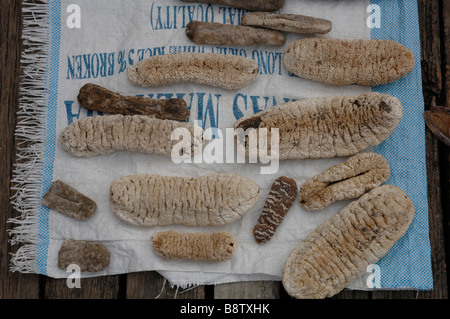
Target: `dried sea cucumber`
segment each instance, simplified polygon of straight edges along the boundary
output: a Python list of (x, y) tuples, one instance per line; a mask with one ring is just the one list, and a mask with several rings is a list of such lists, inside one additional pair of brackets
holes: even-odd
[(228, 224), (239, 219), (256, 204), (259, 194), (259, 186), (253, 181), (240, 175), (229, 173), (216, 173), (195, 177), (164, 176), (145, 174), (126, 176), (114, 180), (110, 188), (110, 203), (114, 214), (123, 220), (133, 225), (142, 226), (171, 225), (176, 224), (190, 226), (216, 226)]
[(294, 202), (297, 195), (297, 185), (295, 180), (282, 175), (281, 177), (277, 178), (272, 185), (264, 206), (262, 213), (258, 220), (258, 224), (254, 227), (253, 232), (255, 239), (257, 243), (265, 243), (271, 239), (287, 213)]
[(223, 231), (212, 233), (182, 233), (174, 231), (166, 231), (153, 234), (152, 239), (154, 247), (158, 255), (168, 260), (177, 259), (188, 259), (209, 262), (222, 262), (230, 259), (237, 249), (237, 240), (231, 233)]
[(331, 31), (332, 27), (332, 22), (326, 19), (316, 18), (314, 17), (296, 14), (281, 14), (265, 12), (249, 12), (242, 17), (241, 24), (246, 26), (250, 26), (295, 33), (304, 34), (325, 34)]
[(267, 140), (271, 139), (270, 128), (278, 128), (279, 136), (279, 150), (276, 150), (280, 160), (295, 159), (344, 157), (354, 155), (368, 148), (379, 144), (389, 137), (399, 123), (402, 116), (402, 105), (398, 99), (390, 95), (371, 92), (357, 96), (324, 97), (299, 100), (278, 105), (261, 112), (241, 118), (235, 124), (236, 140), (241, 149), (245, 149), (246, 156), (253, 157), (258, 156), (252, 146), (252, 141), (259, 141), (259, 129), (268, 129)]
[(99, 243), (79, 240), (66, 239), (63, 243), (58, 253), (58, 268), (66, 270), (70, 264), (74, 264), (80, 266), (80, 271), (97, 272), (106, 269), (110, 263), (110, 252), (105, 246)]
[(128, 78), (134, 84), (139, 86), (148, 87), (168, 85), (189, 82), (217, 87), (229, 90), (233, 90), (241, 88), (247, 85), (256, 78), (258, 71), (258, 65), (256, 61), (251, 58), (230, 55), (226, 55), (211, 53), (186, 52), (184, 53), (170, 54), (155, 56), (143, 60), (128, 69)]
[(183, 2), (192, 3), (207, 3), (215, 5), (221, 5), (239, 8), (250, 11), (274, 11), (278, 10), (282, 8), (286, 0), (182, 0)]
[(303, 78), (332, 85), (346, 85), (355, 84), (367, 86), (375, 86), (390, 83), (400, 79), (413, 70), (415, 63), (413, 52), (401, 44), (392, 40), (347, 40), (327, 38), (306, 38), (291, 43), (286, 46), (283, 55), (283, 62), (288, 71)]
[(367, 266), (375, 263), (384, 256), (392, 247), (406, 232), (414, 217), (414, 207), (412, 202), (400, 188), (390, 185), (383, 185), (372, 190), (350, 204), (319, 226), (291, 252), (285, 263), (282, 274), (282, 283), (288, 294), (294, 298), (320, 299), (334, 296), (367, 271)]
[(96, 203), (91, 199), (63, 181), (57, 180), (52, 183), (50, 188), (43, 198), (42, 204), (47, 207), (55, 210), (69, 217), (79, 220), (85, 220), (94, 215), (97, 209)]
[[(204, 144), (202, 129), (190, 123), (167, 120), (163, 120), (140, 115), (129, 116), (129, 115), (106, 115), (98, 116), (88, 117), (75, 121), (63, 130), (59, 138), (59, 143), (65, 151), (75, 156), (84, 157), (88, 157), (116, 152), (117, 151), (132, 151), (153, 154), (157, 154), (170, 157), (172, 154), (172, 148), (179, 142), (171, 139), (173, 131), (178, 128), (184, 128), (190, 131), (191, 137), (191, 148), (186, 150), (189, 154), (193, 154), (196, 147), (202, 148)], [(200, 131), (199, 135), (196, 130)]]
[(372, 189), (384, 183), (390, 177), (390, 168), (386, 159), (381, 155), (374, 153), (360, 153), (351, 157), (344, 162), (329, 168), (321, 173), (308, 179), (300, 188), (299, 196), (301, 205), (306, 209), (310, 211), (320, 210), (337, 201), (357, 198)]
[(234, 45), (249, 46), (258, 45), (277, 46), (281, 46), (285, 44), (286, 39), (283, 33), (277, 31), (251, 27), (249, 26), (224, 24), (212, 22), (191, 21), (186, 27), (186, 34), (189, 39), (195, 43), (200, 44)]
[(159, 99), (152, 99), (147, 97), (133, 96), (125, 96), (95, 84), (89, 83), (82, 86), (79, 91), (77, 98), (81, 106), (87, 109), (111, 114), (134, 115), (145, 115), (154, 117), (160, 119), (166, 119), (180, 121), (188, 120), (190, 112), (185, 101), (181, 98)]

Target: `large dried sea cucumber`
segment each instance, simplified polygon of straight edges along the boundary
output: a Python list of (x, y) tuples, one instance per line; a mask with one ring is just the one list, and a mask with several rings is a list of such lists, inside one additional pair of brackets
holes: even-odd
[(184, 52), (186, 53), (169, 54), (156, 56), (142, 60), (138, 64), (131, 66), (128, 70), (128, 77), (131, 82), (136, 85), (146, 87), (162, 86), (167, 85), (189, 82), (223, 88), (224, 89), (233, 90), (241, 88), (247, 85), (255, 79), (258, 73), (258, 65), (256, 61), (250, 58), (245, 57), (212, 53)]
[(130, 224), (141, 226), (172, 225), (177, 224), (191, 226), (216, 226), (228, 224), (239, 219), (256, 204), (259, 194), (259, 186), (253, 181), (240, 175), (229, 173), (217, 173), (194, 177), (164, 176), (145, 174), (126, 176), (114, 180), (110, 188), (110, 202), (114, 214)]
[(349, 158), (345, 162), (329, 168), (321, 173), (310, 178), (300, 187), (300, 204), (306, 209), (310, 211), (320, 210), (337, 201), (350, 199), (359, 197), (368, 191), (384, 183), (390, 177), (390, 168), (386, 159), (381, 155), (374, 153), (360, 153)]
[(406, 232), (414, 217), (414, 207), (412, 202), (400, 188), (390, 185), (384, 185), (376, 188), (351, 203), (338, 213), (319, 226), (291, 252), (285, 263), (282, 274), (282, 283), (288, 294), (296, 298), (319, 299), (334, 296), (367, 271), (367, 267), (381, 259)]
[(230, 259), (237, 249), (237, 240), (231, 233), (223, 231), (212, 233), (182, 233), (174, 231), (166, 231), (153, 234), (152, 239), (154, 247), (158, 255), (168, 260), (177, 259), (187, 259), (210, 262), (222, 262)]
[(300, 100), (277, 105), (267, 110), (241, 118), (234, 125), (236, 132), (236, 140), (241, 149), (245, 149), (247, 156), (252, 157), (256, 156), (251, 141), (259, 139), (259, 129), (267, 129), (267, 139), (270, 140), (270, 132), (272, 128), (278, 129), (279, 135), (279, 147), (278, 154), (280, 160), (291, 159), (322, 158), (342, 157), (354, 155), (368, 148), (379, 144), (389, 137), (399, 123), (402, 116), (402, 105), (398, 99), (390, 95), (371, 92), (357, 96), (324, 97)]
[(293, 42), (286, 46), (283, 55), (283, 61), (288, 71), (300, 77), (332, 85), (346, 85), (355, 84), (369, 86), (381, 85), (393, 82), (405, 76), (414, 69), (415, 59), (412, 51), (401, 44), (391, 40), (347, 40), (327, 38), (307, 38)]
[[(186, 151), (192, 155), (196, 147), (202, 148), (204, 144), (203, 134), (197, 134), (195, 126), (191, 123), (181, 122), (169, 120), (163, 120), (140, 115), (129, 116), (129, 115), (106, 115), (100, 116), (88, 117), (75, 121), (63, 130), (59, 138), (59, 143), (63, 149), (74, 156), (87, 157), (111, 153), (118, 151), (133, 151), (168, 156), (172, 156), (172, 148), (179, 142), (171, 139), (173, 131), (178, 128), (184, 128), (190, 131), (191, 137), (191, 149)], [(197, 126), (198, 131), (203, 130)]]

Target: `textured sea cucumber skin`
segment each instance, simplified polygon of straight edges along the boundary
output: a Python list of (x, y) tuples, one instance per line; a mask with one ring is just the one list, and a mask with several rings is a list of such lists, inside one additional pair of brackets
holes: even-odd
[(294, 202), (297, 195), (297, 184), (294, 180), (285, 176), (281, 176), (274, 181), (272, 185), (263, 208), (263, 210), (258, 220), (258, 224), (254, 228), (253, 233), (257, 243), (264, 243), (270, 240), (273, 236)]
[(319, 226), (311, 233), (292, 251), (285, 264), (282, 274), (282, 283), (288, 294), (293, 297), (301, 299), (321, 299), (335, 295), (368, 270), (366, 267), (379, 261), (406, 232), (414, 217), (414, 207), (412, 202), (400, 188), (390, 185), (384, 185), (376, 188), (351, 203), (338, 213)]
[(286, 46), (283, 55), (283, 63), (288, 70), (297, 76), (319, 82), (332, 85), (346, 85), (355, 84), (367, 86), (381, 85), (393, 82), (405, 76), (412, 71), (415, 65), (415, 59), (412, 51), (401, 44), (391, 40), (347, 40), (327, 38), (308, 38), (295, 41)]
[(237, 248), (237, 240), (231, 233), (223, 231), (212, 233), (182, 233), (174, 231), (166, 231), (153, 234), (152, 239), (154, 247), (158, 255), (167, 260), (178, 259), (188, 259), (209, 262), (221, 262), (229, 260), (233, 255)]
[(198, 44), (236, 45), (247, 46), (258, 45), (277, 46), (281, 46), (285, 44), (286, 39), (283, 33), (277, 31), (240, 25), (234, 25), (211, 22), (191, 21), (186, 27), (186, 36), (192, 41)]
[[(279, 146), (278, 155), (280, 160), (342, 157), (354, 155), (372, 146), (378, 145), (390, 136), (399, 123), (403, 115), (402, 105), (398, 99), (390, 95), (371, 92), (357, 96), (324, 97), (300, 100), (277, 105), (267, 110), (241, 118), (234, 125), (236, 132), (236, 140), (241, 149), (245, 148), (247, 157), (257, 156), (249, 152), (249, 142), (246, 147), (243, 141), (259, 140), (259, 129), (266, 128), (268, 132), (268, 140), (270, 140), (270, 130), (276, 127), (279, 131)], [(247, 134), (241, 134), (238, 129), (242, 129)]]
[(138, 226), (174, 225), (174, 224), (190, 226), (218, 226), (230, 223), (239, 219), (256, 204), (259, 194), (259, 187), (254, 181), (236, 174), (226, 173), (216, 173), (194, 178), (174, 176), (164, 176), (145, 174), (127, 176), (114, 180), (110, 188), (110, 202), (114, 214), (130, 224)]
[(74, 264), (80, 266), (80, 271), (97, 272), (106, 269), (110, 263), (110, 252), (105, 246), (99, 243), (79, 240), (66, 239), (63, 243), (58, 253), (58, 268), (66, 270), (68, 266)]
[(258, 65), (256, 61), (250, 58), (238, 56), (210, 53), (186, 52), (185, 53), (169, 54), (156, 56), (142, 60), (137, 64), (128, 68), (128, 77), (131, 82), (136, 85), (146, 87), (151, 87), (168, 85), (188, 82), (217, 87), (229, 90), (235, 90), (243, 87), (254, 81), (258, 73)]
[(134, 115), (145, 115), (161, 119), (181, 121), (187, 120), (190, 116), (190, 112), (185, 101), (181, 98), (159, 99), (154, 99), (146, 97), (136, 96), (125, 96), (107, 89), (98, 85), (91, 83), (87, 83), (80, 88), (77, 99), (81, 106), (87, 109), (111, 114)]
[(192, 144), (191, 155), (196, 144), (203, 148), (204, 142), (202, 139), (202, 134), (196, 134), (193, 124), (169, 120), (163, 120), (140, 115), (106, 115), (98, 116), (88, 117), (75, 121), (63, 130), (59, 138), (59, 144), (64, 150), (72, 155), (80, 157), (88, 157), (112, 153), (118, 151), (130, 151), (171, 156), (172, 148), (180, 141), (171, 139), (172, 132), (177, 128), (184, 128), (190, 131)]
[(344, 162), (335, 166), (331, 167), (319, 174), (308, 179), (300, 188), (299, 196), (301, 205), (306, 209), (310, 211), (320, 210), (337, 201), (346, 200), (359, 197), (370, 190), (384, 183), (390, 177), (390, 168), (386, 159), (381, 155), (374, 153), (360, 153), (351, 157)]
[(42, 202), (43, 205), (59, 212), (69, 217), (79, 220), (85, 220), (94, 215), (97, 209), (96, 203), (91, 199), (66, 183), (57, 179), (52, 184), (48, 192), (44, 196)]
[(228, 6), (237, 8), (241, 8), (250, 11), (274, 11), (278, 10), (282, 8), (286, 0), (182, 0), (183, 2), (192, 3), (206, 3), (220, 5)]
[(249, 12), (244, 15), (241, 21), (242, 25), (258, 27), (302, 34), (325, 34), (331, 31), (332, 27), (331, 21), (324, 19), (308, 16), (296, 14), (283, 14), (264, 12)]

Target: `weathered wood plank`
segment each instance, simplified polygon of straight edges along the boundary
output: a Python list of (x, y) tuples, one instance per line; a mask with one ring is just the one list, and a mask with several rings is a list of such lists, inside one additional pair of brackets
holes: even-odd
[(43, 298), (46, 299), (115, 299), (119, 298), (119, 276), (115, 275), (111, 276), (88, 278), (80, 279), (80, 288), (69, 288), (67, 284), (67, 279), (55, 279), (47, 277), (45, 279), (45, 285)]
[[(427, 293), (432, 298), (448, 298), (447, 278), (445, 245), (444, 224), (442, 206), (442, 196), (440, 170), (445, 163), (441, 163), (439, 142), (427, 127), (426, 134), (427, 173), (428, 187), (429, 221), (431, 254), (432, 256), (432, 264), (434, 287), (433, 291)], [(427, 294), (421, 294), (422, 297)]]
[(434, 288), (432, 293), (428, 293), (431, 298), (448, 298), (447, 273), (445, 246), (444, 221), (443, 217), (442, 202), (441, 177), (440, 173), (441, 167), (446, 164), (441, 162), (439, 142), (427, 127), (426, 134), (427, 173), (428, 187), (429, 221), (430, 239)]
[[(441, 57), (441, 51), (440, 36), (441, 32), (440, 27), (440, 5), (439, 1), (418, 0), (419, 14), (419, 18), (421, 38), (421, 44), (422, 48), (421, 53), (422, 75), (423, 81), (423, 89), (425, 101), (431, 101), (431, 96), (440, 96), (442, 89), (442, 80)], [(437, 101), (437, 103), (441, 103), (441, 101)]]
[(372, 299), (415, 299), (418, 295), (417, 291), (409, 290), (394, 290), (390, 291), (373, 291), (372, 294)]
[(125, 298), (130, 299), (205, 299), (205, 286), (199, 286), (183, 289), (181, 288), (171, 287), (167, 280), (157, 272), (151, 271), (153, 272), (139, 272), (127, 274)]
[(370, 291), (356, 290), (345, 289), (338, 294), (332, 297), (332, 299), (370, 299), (371, 293)]
[[(443, 195), (441, 186), (444, 181), (441, 180), (441, 170), (448, 166), (448, 162), (442, 161), (442, 153), (439, 145), (440, 143), (427, 127), (426, 130), (426, 150), (427, 174), (429, 217), (430, 240), (432, 264), (434, 287), (433, 291), (421, 292), (417, 294), (417, 298), (448, 298), (446, 254), (445, 249), (444, 221), (443, 217), (442, 202)], [(448, 1), (419, 1), (419, 16), (421, 28), (422, 63), (423, 86), (425, 105), (425, 109), (429, 109), (434, 98), (438, 104), (445, 101), (445, 90), (442, 86), (442, 76), (449, 76), (448, 72), (445, 72), (446, 63), (441, 53), (443, 49), (441, 45), (448, 46), (447, 42), (442, 41), (445, 37), (445, 33), (442, 27), (441, 14), (443, 11), (442, 5), (448, 6)]]
[(0, 4), (0, 115), (0, 203), (1, 211), (0, 222), (0, 299), (39, 298), (39, 276), (9, 272), (9, 265), (11, 248), (8, 244), (9, 237), (6, 230), (12, 227), (6, 221), (16, 215), (10, 203), (10, 189), (12, 165), (15, 157), (15, 147), (14, 134), (18, 104), (20, 67), (21, 33), (22, 29), (21, 18), (21, 1), (9, 0), (2, 0)]
[(444, 47), (443, 65), (444, 73), (444, 83), (445, 103), (442, 105), (450, 108), (450, 1), (446, 0), (442, 0), (442, 6), (441, 10), (442, 14), (442, 27), (443, 25), (442, 35)]
[[(446, 264), (447, 267), (446, 280), (447, 287), (449, 285), (450, 271), (449, 267), (450, 265), (450, 187), (450, 148), (442, 143), (441, 144), (441, 165), (440, 169), (442, 181), (441, 180), (442, 190), (442, 204), (444, 232), (446, 240), (445, 244)], [(443, 68), (445, 76), (444, 87), (444, 102), (443, 106), (450, 108), (450, 1), (446, 0), (442, 0), (442, 10), (443, 40), (442, 42), (444, 46), (443, 50), (444, 54), (443, 61)], [(443, 273), (440, 277), (436, 278), (435, 283), (440, 286), (443, 285), (441, 277), (445, 277)], [(448, 290), (446, 294), (442, 292), (442, 297), (448, 299), (450, 293)], [(441, 247), (444, 247), (444, 243), (441, 242)]]
[(281, 282), (277, 281), (260, 281), (256, 282), (252, 281), (253, 282), (243, 282), (222, 284), (214, 286), (214, 298), (217, 299), (280, 299), (280, 288)]

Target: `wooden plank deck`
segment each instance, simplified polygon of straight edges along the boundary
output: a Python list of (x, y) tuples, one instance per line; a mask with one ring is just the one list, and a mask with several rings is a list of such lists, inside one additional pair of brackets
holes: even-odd
[[(184, 290), (170, 288), (162, 276), (155, 272), (144, 272), (121, 275), (83, 279), (81, 289), (68, 289), (65, 280), (58, 280), (42, 276), (9, 272), (9, 253), (13, 249), (8, 242), (7, 230), (10, 226), (6, 220), (16, 215), (10, 203), (10, 191), (12, 167), (15, 160), (15, 142), (14, 135), (21, 69), (19, 64), (21, 48), (21, 7), (20, 0), (1, 0), (0, 6), (0, 176), (0, 299), (164, 299), (249, 299), (289, 299), (280, 282), (250, 282), (196, 287)], [(427, 128), (426, 138), (430, 235), (434, 278), (434, 290), (425, 292), (407, 291), (385, 291), (369, 292), (344, 290), (333, 299), (448, 299), (448, 283), (450, 247), (450, 169), (450, 148), (437, 140)], [(444, 0), (435, 1), (419, 0), (422, 49), (423, 90), (427, 109), (434, 97), (437, 104), (450, 107), (450, 1)]]

